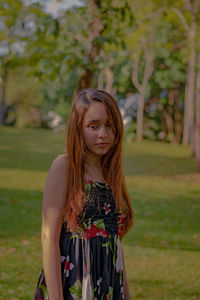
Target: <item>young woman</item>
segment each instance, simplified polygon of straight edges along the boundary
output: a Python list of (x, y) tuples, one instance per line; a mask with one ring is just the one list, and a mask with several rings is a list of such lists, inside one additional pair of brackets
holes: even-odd
[(118, 106), (113, 97), (103, 90), (85, 89), (79, 93), (73, 102), (66, 133), (66, 154), (58, 156), (53, 162), (46, 179), (44, 191), (42, 218), (42, 247), (43, 267), (39, 277), (34, 299), (41, 300), (64, 300), (77, 299), (88, 300), (121, 299), (130, 300), (130, 295), (125, 268), (123, 251), (121, 245), (121, 240), (132, 226), (134, 214), (126, 188), (123, 172), (122, 157), (123, 124)]

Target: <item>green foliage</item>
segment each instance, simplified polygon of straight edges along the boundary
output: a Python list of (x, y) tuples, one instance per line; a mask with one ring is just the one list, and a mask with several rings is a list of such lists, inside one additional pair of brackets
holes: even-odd
[[(162, 129), (162, 128), (159, 121), (155, 118), (147, 118), (145, 115), (144, 119), (143, 128), (143, 135), (144, 139), (152, 140), (159, 140), (159, 134)], [(125, 141), (128, 143), (133, 143), (136, 139), (136, 128), (137, 130), (136, 122), (134, 121), (132, 121), (125, 126)]]
[[(177, 10), (183, 15), (189, 27), (192, 23), (192, 14), (185, 1), (181, 0), (174, 1), (170, 0), (154, 0), (146, 1), (126, 0), (122, 1), (116, 0), (101, 0), (97, 10), (91, 9), (90, 1), (82, 1), (80, 6), (74, 6), (56, 16), (52, 16), (43, 9), (45, 1), (37, 1), (29, 2), (17, 0), (2, 0), (0, 4), (0, 20), (2, 24), (0, 35), (0, 45), (7, 45), (8, 52), (0, 55), (0, 74), (2, 78), (4, 66), (9, 60), (9, 76), (6, 93), (6, 104), (16, 104), (17, 110), (17, 126), (38, 126), (39, 122), (34, 117), (52, 110), (58, 113), (66, 120), (68, 115), (70, 104), (78, 81), (87, 69), (93, 72), (92, 86), (97, 88), (100, 73), (109, 68), (113, 77), (112, 89), (116, 99), (125, 98), (127, 93), (134, 93), (136, 89), (132, 82), (133, 63), (138, 53), (140, 54), (139, 83), (141, 83), (144, 74), (146, 49), (153, 49), (154, 61), (154, 70), (146, 91), (150, 102), (152, 97), (156, 98), (158, 102), (167, 108), (169, 99), (160, 97), (162, 90), (178, 89), (180, 102), (184, 103), (184, 93), (187, 71), (187, 64), (191, 47), (195, 46), (199, 52), (199, 13), (196, 14), (197, 26), (196, 35), (194, 41), (190, 38)], [(154, 139), (161, 127), (161, 114), (158, 110), (152, 114), (145, 114), (144, 125), (144, 137)], [(21, 71), (20, 77), (24, 86), (19, 85), (19, 89), (13, 79), (15, 75), (14, 69)], [(132, 124), (128, 130), (129, 140), (135, 139), (135, 125)], [(27, 68), (27, 62), (29, 66), (29, 72), (24, 74), (22, 68)], [(23, 46), (21, 51), (17, 50), (16, 42)], [(105, 88), (107, 80), (104, 74), (103, 82)], [(96, 33), (97, 27), (99, 21), (101, 29)], [(94, 50), (92, 59), (89, 54), (91, 49)], [(38, 82), (33, 81), (33, 77), (37, 78)]]

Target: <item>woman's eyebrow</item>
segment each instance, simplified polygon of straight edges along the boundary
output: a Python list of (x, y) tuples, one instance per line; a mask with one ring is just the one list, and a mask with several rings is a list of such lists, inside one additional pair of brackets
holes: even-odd
[[(101, 122), (101, 120), (96, 120), (98, 119), (94, 120), (88, 120), (86, 121), (91, 123), (94, 122)], [(108, 122), (110, 120), (108, 119), (105, 121)]]

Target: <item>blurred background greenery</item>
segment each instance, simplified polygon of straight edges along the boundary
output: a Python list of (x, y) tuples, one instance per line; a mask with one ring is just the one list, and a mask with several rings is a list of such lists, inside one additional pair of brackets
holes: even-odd
[(86, 0), (66, 1), (44, 0), (40, 1), (28, 0), (2, 0), (0, 4), (0, 119), (0, 125), (6, 125), (18, 127), (56, 128), (61, 129), (65, 126), (73, 97), (82, 89), (90, 87), (104, 89), (113, 95), (119, 104), (127, 134), (126, 137), (129, 141), (146, 139), (163, 141), (176, 144), (190, 145), (192, 153), (195, 157), (197, 162), (197, 170), (200, 171), (200, 40), (200, 5), (199, 0), (177, 0), (176, 2), (169, 0), (151, 0), (147, 1), (125, 0)]
[(200, 299), (200, 261), (199, 257), (200, 235), (200, 78), (200, 0), (139, 0), (64, 0), (60, 1), (50, 0), (1, 0), (0, 5), (0, 192), (1, 228), (0, 238), (1, 254), (1, 270), (0, 299), (32, 299), (39, 271), (42, 263), (40, 242), (41, 208), (43, 187), (47, 172), (53, 159), (64, 150), (64, 138), (66, 125), (73, 97), (83, 88), (97, 88), (106, 90), (114, 96), (119, 106), (122, 116), (125, 130), (124, 141), (124, 169), (128, 188), (136, 215), (135, 225), (123, 241), (132, 299), (162, 299), (171, 300)]

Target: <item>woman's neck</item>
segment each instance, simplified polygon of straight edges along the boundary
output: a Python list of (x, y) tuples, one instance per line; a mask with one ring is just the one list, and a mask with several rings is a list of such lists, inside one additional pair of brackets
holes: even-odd
[(85, 161), (85, 165), (91, 168), (100, 169), (101, 169), (101, 156), (91, 155), (87, 155)]
[(94, 164), (87, 165), (89, 164), (85, 164), (85, 178), (89, 180), (99, 181), (103, 182), (104, 180), (102, 172), (101, 167), (98, 166), (93, 163)]

